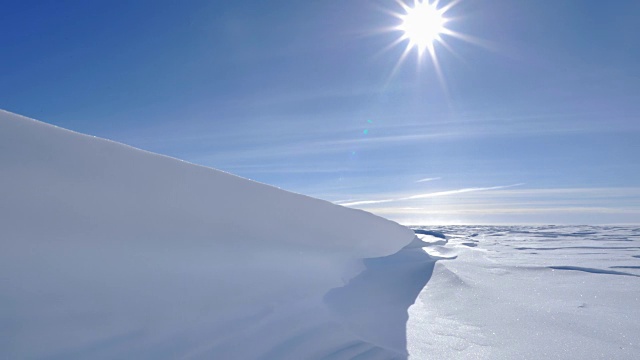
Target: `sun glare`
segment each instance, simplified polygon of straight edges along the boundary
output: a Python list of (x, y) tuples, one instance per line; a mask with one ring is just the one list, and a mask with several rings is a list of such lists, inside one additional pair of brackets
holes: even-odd
[(447, 4), (442, 5), (440, 0), (395, 0), (401, 8), (400, 12), (392, 11), (386, 11), (399, 20), (398, 24), (385, 30), (401, 33), (399, 37), (383, 51), (390, 49), (401, 43), (406, 43), (406, 47), (392, 71), (390, 77), (394, 75), (409, 54), (415, 49), (420, 63), (427, 52), (443, 85), (444, 85), (442, 73), (436, 54), (436, 48), (437, 44), (455, 54), (449, 45), (445, 42), (447, 36), (470, 42), (475, 42), (471, 37), (452, 30), (447, 27), (452, 19), (446, 16), (447, 12), (455, 6), (460, 0), (443, 1)]
[(437, 52), (442, 50), (446, 50), (455, 56), (459, 57), (447, 40), (463, 41), (475, 45), (491, 49), (490, 44), (482, 39), (455, 31), (449, 27), (454, 23), (459, 23), (461, 16), (453, 17), (447, 13), (463, 0), (395, 0), (401, 9), (396, 10), (382, 9), (387, 13), (398, 20), (396, 24), (382, 29), (383, 32), (389, 32), (400, 33), (396, 39), (380, 52), (385, 52), (392, 49), (401, 44), (406, 44), (405, 48), (389, 75), (389, 79), (393, 78), (403, 63), (414, 50), (417, 54), (417, 62), (418, 68), (422, 65), (425, 58), (424, 53), (429, 54), (426, 58), (430, 60), (441, 84), (446, 92), (446, 86), (443, 73), (441, 69)]
[(400, 16), (402, 22), (396, 29), (403, 31), (402, 40), (409, 40), (409, 47), (413, 47), (417, 48), (419, 54), (422, 54), (427, 48), (432, 55), (434, 43), (441, 40), (440, 36), (445, 29), (446, 20), (443, 15), (444, 11), (437, 9), (437, 3), (432, 4), (427, 0), (421, 2), (416, 1), (413, 7), (405, 7), (406, 14)]

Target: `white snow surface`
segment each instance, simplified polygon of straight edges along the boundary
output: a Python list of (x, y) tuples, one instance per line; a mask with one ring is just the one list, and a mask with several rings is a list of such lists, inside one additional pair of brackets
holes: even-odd
[(409, 359), (640, 359), (640, 227), (591, 226), (430, 226), (415, 229), (441, 232), (446, 239), (429, 237), (430, 244), (424, 248), (431, 254), (444, 257), (435, 264), (432, 277), (410, 309), (407, 330)]
[(407, 358), (406, 333), (407, 310), (430, 276), (434, 261), (419, 247), (409, 244), (417, 240), (412, 230), (373, 215), (282, 190), (221, 172), (90, 136), (83, 135), (0, 110), (0, 359), (378, 359)]

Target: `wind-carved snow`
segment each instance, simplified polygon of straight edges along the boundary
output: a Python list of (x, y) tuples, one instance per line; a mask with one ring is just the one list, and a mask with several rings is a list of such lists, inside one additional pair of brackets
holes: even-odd
[(429, 278), (435, 261), (414, 245), (415, 236), (411, 230), (368, 213), (281, 190), (218, 171), (62, 129), (5, 112), (0, 114), (0, 358), (87, 359), (347, 359), (358, 358), (377, 359), (406, 358), (406, 311)]
[(637, 359), (640, 349), (640, 229), (632, 227), (562, 226), (511, 226), (507, 227), (485, 226), (416, 227), (416, 233), (435, 232), (445, 234), (446, 242), (425, 248), (433, 256), (432, 247), (441, 252), (447, 251), (455, 260), (437, 262), (431, 278), (409, 310), (409, 319), (407, 324), (408, 348), (411, 359)]

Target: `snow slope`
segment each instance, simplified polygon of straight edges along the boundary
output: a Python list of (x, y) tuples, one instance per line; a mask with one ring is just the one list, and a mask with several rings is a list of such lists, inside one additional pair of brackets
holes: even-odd
[[(213, 170), (90, 136), (79, 134), (0, 110), (0, 358), (91, 359), (129, 358), (134, 359), (214, 358), (237, 359), (295, 359), (406, 358), (406, 311), (430, 276), (434, 261), (416, 245), (413, 231), (365, 212), (346, 208)], [(404, 289), (391, 297), (392, 289)]]

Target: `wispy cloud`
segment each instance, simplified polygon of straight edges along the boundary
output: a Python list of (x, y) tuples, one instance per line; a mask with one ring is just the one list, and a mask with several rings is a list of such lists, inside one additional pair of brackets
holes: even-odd
[(485, 187), (467, 188), (452, 190), (435, 192), (420, 194), (397, 198), (390, 199), (370, 200), (365, 200), (343, 203), (339, 205), (346, 206), (357, 206), (377, 204), (411, 200), (427, 198), (446, 196), (464, 193), (495, 190), (504, 189), (524, 185), (523, 183), (518, 183), (520, 184), (515, 184), (503, 186)]
[(189, 158), (188, 160), (196, 163), (205, 164), (218, 160), (227, 162), (232, 161), (244, 161), (248, 160), (253, 162), (257, 159), (263, 159), (302, 158), (315, 155), (318, 156), (339, 153), (347, 153), (355, 149), (362, 151), (369, 149), (379, 149), (383, 147), (398, 146), (430, 140), (442, 139), (448, 137), (455, 136), (451, 133), (431, 133), (427, 134), (414, 134), (374, 136), (366, 138), (357, 138), (291, 142), (280, 145), (273, 144), (269, 145), (254, 146), (248, 149), (233, 151), (219, 152), (199, 157)]
[(432, 178), (427, 178), (421, 179), (416, 181), (416, 183), (428, 182), (431, 181), (439, 180), (442, 178), (440, 177), (430, 177)]
[(543, 224), (585, 223), (594, 224), (637, 224), (640, 213), (640, 188), (627, 187), (615, 188), (559, 188), (497, 189), (492, 186), (493, 191), (482, 191), (467, 189), (444, 191), (422, 195), (430, 197), (455, 193), (462, 195), (449, 197), (439, 201), (396, 203), (366, 206), (367, 211), (386, 217), (404, 224), (526, 224), (530, 223)]
[(524, 183), (515, 184), (503, 186), (486, 187), (470, 188), (466, 188), (454, 190), (435, 192), (415, 195), (400, 199), (398, 200), (409, 200), (427, 198), (443, 196), (465, 193), (483, 191), (496, 190), (509, 188), (524, 185)]
[(368, 211), (384, 216), (389, 215), (479, 215), (486, 216), (491, 215), (514, 214), (541, 214), (568, 213), (572, 214), (579, 213), (614, 214), (640, 214), (640, 209), (634, 208), (619, 208), (591, 206), (567, 206), (526, 208), (514, 207), (490, 207), (485, 206), (481, 207), (469, 207), (462, 209), (458, 207), (442, 207), (435, 209), (426, 208), (394, 207), (384, 208), (386, 207), (368, 209)]
[(338, 203), (339, 205), (346, 206), (358, 206), (363, 205), (378, 204), (398, 201), (401, 199), (385, 199), (381, 200), (367, 200), (359, 201), (344, 203)]

